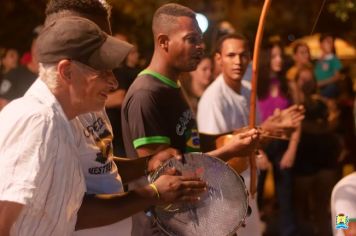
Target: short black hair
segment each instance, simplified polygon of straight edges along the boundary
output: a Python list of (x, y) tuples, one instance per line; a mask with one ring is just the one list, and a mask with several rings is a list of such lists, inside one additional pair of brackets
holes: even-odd
[(242, 34), (236, 33), (232, 33), (230, 34), (226, 34), (220, 37), (217, 42), (215, 49), (215, 53), (221, 53), (223, 43), (227, 40), (230, 39), (235, 39), (244, 41), (244, 42), (248, 48), (249, 47), (247, 38)]
[(111, 9), (109, 4), (107, 4), (105, 0), (50, 0), (47, 5), (45, 13), (47, 16), (56, 13), (66, 10), (73, 11), (84, 14), (95, 15), (105, 17), (110, 17), (110, 15)]
[(156, 10), (153, 17), (152, 28), (154, 35), (158, 29), (162, 29), (164, 27), (170, 26), (175, 24), (176, 22), (176, 18), (185, 16), (195, 20), (196, 13), (194, 11), (187, 7), (174, 3), (169, 3), (162, 6)]

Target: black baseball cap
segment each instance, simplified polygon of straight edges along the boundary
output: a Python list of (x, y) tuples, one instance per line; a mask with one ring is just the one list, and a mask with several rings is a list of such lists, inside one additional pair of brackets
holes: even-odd
[(36, 43), (37, 50), (36, 50), (38, 61), (47, 64), (56, 63), (64, 59), (70, 59), (78, 61), (98, 70), (110, 70), (118, 67), (126, 57), (133, 46), (128, 43), (110, 36), (103, 31), (93, 22), (85, 18), (75, 16), (59, 18), (58, 19), (46, 25), (39, 35)]

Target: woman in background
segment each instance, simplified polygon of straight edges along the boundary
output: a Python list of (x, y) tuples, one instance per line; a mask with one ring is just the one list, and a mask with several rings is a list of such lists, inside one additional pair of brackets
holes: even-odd
[[(264, 150), (273, 166), (273, 170), (277, 201), (279, 207), (280, 231), (281, 236), (297, 235), (297, 230), (296, 226), (292, 201), (292, 168), (298, 143), (299, 133), (299, 129), (291, 135), (290, 140), (272, 140), (264, 149)], [(284, 60), (283, 47), (278, 43), (273, 43), (268, 45), (264, 52), (265, 54), (262, 58), (259, 70), (259, 78), (257, 91), (258, 97), (258, 104), (261, 114), (262, 122), (276, 111), (284, 109), (288, 107), (292, 104), (289, 93), (287, 81), (285, 77), (285, 71), (283, 66)], [(258, 201), (261, 211), (263, 196), (264, 183), (266, 175), (266, 171), (261, 171), (258, 183)]]
[(213, 68), (212, 60), (209, 56), (205, 56), (200, 62), (197, 67), (196, 70), (188, 73), (184, 76), (188, 76), (188, 78), (185, 78), (180, 80), (181, 84), (184, 89), (186, 96), (193, 111), (196, 115), (198, 102), (203, 93), (208, 86), (209, 86), (213, 79), (212, 76), (212, 66)]
[(292, 98), (294, 103), (300, 103), (298, 95), (297, 86), (295, 80), (296, 82), (296, 75), (299, 69), (305, 66), (312, 66), (311, 58), (310, 54), (310, 50), (307, 44), (303, 42), (298, 42), (294, 45), (293, 50), (293, 55), (294, 65), (287, 71), (286, 76), (288, 83), (291, 95)]

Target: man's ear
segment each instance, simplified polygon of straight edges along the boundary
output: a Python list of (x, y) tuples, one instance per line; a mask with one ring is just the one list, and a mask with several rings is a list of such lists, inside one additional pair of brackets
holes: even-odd
[(58, 78), (66, 83), (71, 83), (71, 62), (68, 60), (62, 60), (58, 63), (57, 67), (57, 70), (60, 78)]
[(159, 34), (157, 38), (159, 47), (161, 47), (163, 50), (168, 51), (169, 38), (168, 35), (163, 34)]
[(216, 63), (220, 66), (222, 65), (222, 60), (221, 62), (222, 57), (220, 53), (218, 52), (216, 53), (215, 54), (214, 59)]

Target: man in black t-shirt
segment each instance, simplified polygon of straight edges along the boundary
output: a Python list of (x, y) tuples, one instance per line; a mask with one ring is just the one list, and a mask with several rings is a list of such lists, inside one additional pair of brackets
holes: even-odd
[[(183, 152), (200, 151), (200, 145), (196, 122), (177, 82), (181, 73), (195, 70), (203, 55), (202, 33), (198, 26), (194, 12), (186, 7), (173, 3), (164, 5), (155, 12), (152, 25), (155, 47), (153, 57), (149, 66), (136, 79), (127, 92), (122, 108), (122, 124), (126, 154), (131, 157), (141, 157), (153, 154), (162, 149), (171, 146)], [(207, 153), (213, 156), (226, 160), (234, 156), (242, 156), (249, 155), (255, 148), (258, 137), (257, 131), (253, 129), (237, 135), (228, 144), (221, 148)], [(132, 235), (153, 235), (151, 223), (143, 214), (133, 216), (133, 227)]]
[[(124, 100), (122, 114), (122, 122), (125, 148), (128, 156), (140, 157), (150, 155), (165, 147), (172, 146), (183, 152), (200, 151), (199, 138), (196, 122), (177, 82), (180, 73), (195, 70), (203, 55), (203, 48), (202, 33), (195, 18), (195, 13), (189, 8), (176, 4), (166, 4), (159, 8), (154, 15), (152, 27), (155, 45), (154, 54), (150, 64), (147, 69), (141, 72), (129, 89)], [(229, 144), (220, 149), (214, 150), (208, 154), (226, 160), (233, 156), (244, 156), (255, 148), (257, 136), (257, 130), (250, 130), (235, 137)]]
[(32, 84), (36, 79), (38, 75), (35, 73), (31, 71), (25, 66), (21, 66), (12, 70), (4, 76), (4, 78), (1, 85), (2, 90), (0, 96), (5, 99), (9, 101), (10, 101), (23, 96), (27, 90)]
[(124, 104), (123, 118), (124, 122), (123, 128), (125, 146), (128, 156), (137, 156), (136, 148), (154, 144), (159, 145), (168, 145), (177, 149), (184, 153), (189, 152), (200, 151), (200, 143), (196, 123), (193, 114), (185, 100), (179, 85), (175, 82), (156, 72), (148, 70), (143, 70), (138, 77), (132, 87), (127, 94), (128, 98)]
[(31, 61), (24, 66), (20, 66), (8, 72), (4, 77), (1, 83), (0, 94), (0, 110), (9, 102), (15, 99), (22, 97), (38, 76), (38, 64), (36, 56), (35, 57), (36, 39), (37, 35), (35, 35), (32, 41), (31, 48)]

